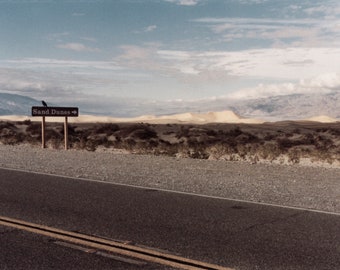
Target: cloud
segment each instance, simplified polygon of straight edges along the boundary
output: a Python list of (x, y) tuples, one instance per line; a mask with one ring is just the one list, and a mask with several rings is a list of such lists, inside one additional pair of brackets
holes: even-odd
[(72, 69), (76, 68), (80, 70), (82, 69), (103, 70), (121, 70), (121, 66), (120, 68), (115, 61), (84, 61), (68, 60), (64, 60), (45, 58), (23, 58), (23, 59), (3, 61), (0, 65), (9, 67), (13, 69), (17, 68), (34, 70), (35, 69), (45, 69), (49, 70), (52, 69), (56, 69), (68, 71), (68, 69)]
[(133, 32), (136, 34), (149, 33), (155, 31), (157, 29), (157, 25), (150, 25), (146, 27), (145, 27), (141, 30), (137, 30)]
[(48, 97), (52, 100), (61, 99), (70, 99), (70, 97), (75, 96), (76, 90), (75, 84), (71, 83), (72, 79), (70, 75), (64, 74), (63, 75), (54, 73), (44, 72), (43, 74), (39, 72), (31, 70), (20, 69), (20, 70), (5, 68), (0, 68), (0, 90), (28, 96), (35, 98), (39, 98)]
[(23, 59), (6, 61), (0, 61), (0, 87), (1, 91), (5, 91), (25, 95), (36, 98), (47, 97), (54, 102), (58, 100), (74, 100), (81, 96), (95, 92), (97, 94), (105, 95), (108, 90), (113, 92), (115, 86), (120, 84), (119, 78), (122, 77), (127, 79), (131, 78), (130, 74), (126, 74), (123, 69), (118, 66), (114, 61), (71, 61), (54, 59), (34, 58)]
[(241, 4), (262, 4), (268, 2), (268, 0), (233, 0)]
[(151, 25), (147, 27), (143, 30), (146, 32), (151, 32), (155, 30), (156, 30), (157, 26), (155, 25)]
[(71, 51), (82, 52), (99, 52), (100, 50), (101, 49), (89, 47), (83, 44), (79, 43), (66, 43), (64, 44), (60, 44), (55, 47), (57, 47), (62, 49), (73, 50)]
[[(192, 20), (192, 22), (196, 23), (209, 29), (219, 43), (232, 42), (238, 42), (242, 41), (242, 44), (260, 45), (260, 46), (285, 47), (293, 46), (300, 47), (322, 47), (327, 46), (336, 47), (340, 47), (340, 38), (339, 34), (340, 28), (340, 20), (339, 16), (340, 10), (340, 5), (339, 1), (326, 0), (322, 4), (319, 2), (308, 1), (302, 2), (297, 5), (287, 4), (286, 6), (282, 1), (282, 4), (273, 6), (267, 4), (263, 6), (263, 13), (265, 15), (260, 18), (248, 16), (246, 17), (205, 17)], [(233, 1), (242, 4), (249, 3), (262, 3), (262, 1), (240, 0)], [(247, 45), (242, 45), (245, 49)]]
[(270, 84), (260, 84), (253, 88), (243, 89), (227, 95), (228, 98), (243, 99), (264, 98), (268, 97), (277, 96), (297, 94), (311, 94), (330, 93), (336, 91), (340, 91), (340, 73), (325, 73), (327, 74), (322, 74), (309, 79), (302, 79), (297, 83)]
[[(277, 49), (273, 48), (227, 52), (223, 51), (205, 51), (207, 52), (164, 50), (129, 46), (125, 52), (125, 58), (128, 62), (128, 68), (135, 69), (142, 68), (145, 72), (149, 71), (175, 80), (188, 91), (198, 90), (203, 94), (226, 96), (232, 98), (245, 99), (302, 93), (317, 93), (333, 91), (340, 91), (340, 74), (336, 72), (340, 71), (340, 64), (334, 60), (340, 58), (340, 48), (297, 48)], [(120, 63), (124, 66), (124, 60)]]
[(174, 98), (198, 98), (214, 96), (227, 96), (229, 92), (232, 98), (250, 98), (297, 93), (312, 93), (332, 91), (340, 91), (340, 64), (336, 60), (340, 55), (340, 48), (273, 48), (237, 51), (201, 51), (163, 50), (161, 44), (151, 44), (143, 46), (127, 45), (121, 47), (121, 54), (109, 61), (75, 61), (41, 58), (27, 58), (14, 60), (0, 61), (0, 90), (15, 92), (37, 98), (48, 96), (53, 100), (69, 99), (78, 95), (87, 95), (94, 92), (99, 95), (110, 97), (119, 96), (137, 96), (155, 99)]
[(244, 80), (259, 80), (297, 81), (302, 78), (307, 78), (340, 70), (340, 64), (334, 60), (340, 58), (340, 48), (274, 48), (250, 50), (238, 51), (190, 51), (162, 50), (157, 47), (122, 46), (123, 53), (118, 57), (114, 59), (120, 66), (135, 70), (141, 69), (146, 72), (155, 72), (164, 76), (171, 77), (182, 80), (184, 76), (193, 76), (199, 80), (203, 78), (206, 80), (216, 80), (216, 78), (229, 77), (238, 78)]
[(178, 5), (187, 6), (193, 6), (197, 5), (200, 1), (201, 0), (164, 0), (167, 2), (174, 3)]
[(277, 42), (281, 40), (281, 44), (287, 46), (320, 46), (325, 45), (334, 47), (338, 47), (340, 44), (340, 40), (338, 36), (340, 21), (335, 19), (325, 19), (321, 20), (317, 19), (297, 19), (245, 18), (203, 18), (194, 20), (194, 22), (206, 24), (211, 30), (221, 41), (224, 40), (229, 42), (236, 40), (266, 40), (271, 41), (273, 45), (280, 44)]
[(340, 49), (336, 48), (289, 48), (287, 49), (266, 49), (250, 50), (230, 52), (195, 52), (173, 51), (158, 51), (158, 54), (161, 59), (166, 60), (168, 66), (179, 67), (181, 66), (186, 67), (190, 66), (192, 69), (196, 70), (195, 74), (207, 71), (224, 71), (226, 75), (235, 76), (246, 78), (251, 77), (261, 79), (284, 79), (295, 80), (301, 78), (313, 76), (325, 72), (329, 72), (340, 69), (339, 64), (331, 60), (340, 57)]
[(149, 71), (156, 72), (162, 75), (164, 71), (169, 69), (165, 65), (163, 60), (159, 58), (157, 54), (158, 46), (157, 44), (151, 44), (151, 45), (143, 47), (142, 46), (128, 45), (121, 46), (122, 53), (118, 56), (113, 59), (121, 66), (133, 70), (141, 70), (145, 72)]
[(340, 12), (340, 4), (339, 2), (335, 0), (336, 1), (328, 1), (321, 4), (321, 2), (317, 2), (309, 7), (304, 7), (303, 10), (307, 15), (312, 16), (319, 15), (317, 16), (330, 17), (338, 17), (338, 16)]

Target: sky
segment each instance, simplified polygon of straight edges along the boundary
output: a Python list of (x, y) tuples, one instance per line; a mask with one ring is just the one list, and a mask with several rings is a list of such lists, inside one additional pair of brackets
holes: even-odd
[[(235, 99), (247, 99), (301, 93), (307, 94), (340, 91), (340, 1), (335, 0), (122, 0), (0, 0), (0, 92), (13, 93), (44, 100), (57, 105), (81, 105), (88, 111), (115, 114), (122, 105), (133, 107), (142, 102), (150, 104), (160, 102), (190, 102), (220, 98)], [(139, 115), (138, 108), (132, 113)]]

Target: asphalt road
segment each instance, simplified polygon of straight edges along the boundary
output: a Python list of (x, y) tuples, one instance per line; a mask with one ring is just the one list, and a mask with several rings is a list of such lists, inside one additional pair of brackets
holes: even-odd
[[(183, 194), (111, 184), (0, 169), (0, 215), (71, 231), (109, 238), (163, 250), (181, 256), (237, 269), (340, 269), (340, 215), (261, 205)], [(151, 265), (135, 265), (58, 245), (55, 240), (14, 229), (0, 226), (0, 269), (167, 269), (166, 267)]]

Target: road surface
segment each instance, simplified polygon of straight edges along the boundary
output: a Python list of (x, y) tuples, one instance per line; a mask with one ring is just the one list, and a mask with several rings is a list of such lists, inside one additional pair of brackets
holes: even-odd
[[(63, 230), (104, 238), (181, 257), (235, 269), (340, 269), (340, 214), (327, 213), (255, 204), (151, 189), (136, 188), (120, 185), (2, 169), (0, 169), (0, 217), (12, 218)], [(170, 269), (171, 267), (148, 262), (140, 264), (140, 260), (125, 262), (116, 258), (73, 248), (53, 238), (2, 225), (0, 229), (0, 264), (2, 269), (50, 269), (130, 269)]]

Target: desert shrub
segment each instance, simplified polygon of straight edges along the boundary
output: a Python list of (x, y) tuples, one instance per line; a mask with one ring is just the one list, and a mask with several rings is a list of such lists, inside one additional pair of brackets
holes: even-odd
[(236, 139), (231, 137), (229, 138), (223, 138), (225, 139), (221, 140), (221, 143), (228, 146), (229, 148), (236, 149), (237, 145), (238, 144)]
[(144, 124), (133, 124), (120, 129), (116, 134), (117, 135), (123, 138), (132, 137), (138, 139), (144, 139), (155, 138), (157, 137), (157, 133), (149, 126)]
[(98, 145), (98, 142), (96, 140), (90, 139), (88, 140), (86, 140), (85, 145), (85, 149), (88, 151), (95, 151)]
[(318, 136), (316, 139), (316, 144), (315, 144), (317, 149), (323, 151), (327, 151), (335, 148), (335, 146), (332, 140), (323, 136)]
[(207, 153), (206, 148), (200, 145), (194, 148), (189, 149), (188, 153), (190, 158), (199, 159), (207, 159), (209, 158), (209, 154)]
[(228, 132), (226, 132), (226, 134), (227, 136), (236, 137), (242, 134), (244, 132), (239, 128), (241, 127), (236, 126), (238, 127), (236, 127)]
[(176, 133), (173, 131), (167, 131), (162, 133), (164, 134), (162, 135), (170, 135)]
[(278, 138), (276, 141), (278, 145), (278, 146), (282, 151), (286, 151), (291, 148), (295, 146), (302, 145), (310, 145), (312, 141), (308, 139), (293, 140), (288, 138)]
[(179, 152), (178, 149), (179, 149), (181, 144), (176, 143), (174, 144), (171, 143), (167, 141), (165, 141), (161, 139), (162, 140), (157, 141), (158, 145), (154, 150), (154, 154), (159, 155), (164, 155), (173, 157), (174, 156)]
[(329, 130), (331, 134), (336, 136), (340, 136), (340, 128), (336, 129), (337, 128), (330, 128)]
[(86, 149), (86, 146), (87, 138), (82, 136), (80, 137), (75, 137), (71, 136), (69, 141), (70, 145), (71, 148), (80, 149)]
[(313, 134), (309, 133), (305, 134), (303, 138), (304, 144), (315, 144), (315, 139)]
[(123, 149), (132, 150), (133, 150), (136, 145), (136, 141), (135, 140), (131, 138), (128, 138), (126, 139), (120, 143), (120, 144)]
[(236, 153), (243, 159), (244, 159), (250, 154), (251, 146), (248, 144), (238, 144), (236, 149)]
[(189, 137), (190, 131), (191, 130), (187, 127), (181, 126), (180, 129), (177, 134), (176, 137), (177, 138), (179, 139), (183, 137)]
[(266, 141), (270, 141), (276, 138), (277, 136), (277, 135), (269, 133), (268, 133), (264, 136), (264, 140)]
[(22, 122), (24, 125), (30, 125), (31, 124), (31, 120), (29, 119), (25, 120)]
[(148, 145), (150, 148), (154, 148), (158, 147), (159, 143), (158, 140), (152, 139), (148, 141)]
[(294, 164), (298, 164), (300, 160), (300, 157), (302, 157), (301, 151), (300, 150), (295, 148), (288, 152), (288, 161)]
[(15, 127), (15, 124), (11, 122), (7, 121), (0, 121), (0, 126), (1, 128), (5, 127), (10, 128), (11, 127)]
[[(67, 128), (69, 137), (70, 136), (72, 136), (77, 134), (75, 127), (71, 125), (68, 125)], [(64, 135), (64, 130), (65, 132), (64, 128), (64, 124), (61, 128), (59, 133), (63, 135)]]
[(156, 132), (152, 129), (149, 127), (142, 127), (144, 128), (137, 129), (133, 131), (130, 135), (132, 137), (138, 139), (144, 140), (148, 140), (153, 138), (157, 138), (158, 137)]
[(64, 147), (64, 142), (61, 140), (57, 138), (53, 137), (46, 141), (46, 145), (47, 147), (51, 147), (53, 149), (59, 149), (63, 147)]
[(98, 145), (103, 146), (107, 148), (111, 147), (113, 144), (111, 143), (113, 142), (107, 139), (109, 138), (105, 137), (101, 137), (99, 141), (97, 141), (97, 143)]
[(5, 128), (7, 129), (3, 129), (0, 135), (0, 140), (3, 144), (12, 145), (18, 144), (24, 141), (25, 139), (25, 137), (23, 133), (17, 132), (13, 130), (9, 129)]
[(104, 133), (108, 135), (109, 136), (116, 132), (116, 131), (120, 130), (120, 128), (118, 124), (110, 123), (106, 123), (108, 124), (104, 124), (100, 126), (100, 127), (96, 129), (96, 133)]
[(212, 130), (210, 129), (206, 131), (206, 135), (213, 137), (217, 136), (218, 134), (218, 132), (214, 130)]
[(1, 132), (0, 134), (2, 137), (14, 135), (16, 132), (15, 133), (14, 129), (8, 128), (3, 128), (0, 130)]
[(282, 153), (279, 147), (276, 143), (270, 143), (268, 142), (261, 146), (258, 151), (259, 156), (264, 159), (271, 160), (271, 161), (275, 159)]
[(45, 139), (48, 140), (53, 139), (57, 139), (61, 140), (63, 137), (63, 135), (59, 132), (58, 132), (55, 130), (51, 129), (47, 129), (46, 131), (45, 129)]
[(42, 133), (41, 132), (41, 125), (42, 124), (38, 123), (31, 122), (31, 123), (26, 129), (26, 131), (32, 134), (33, 135)]
[(260, 140), (257, 136), (250, 133), (249, 133), (246, 132), (241, 134), (236, 137), (237, 142), (242, 144), (251, 143), (259, 142)]

